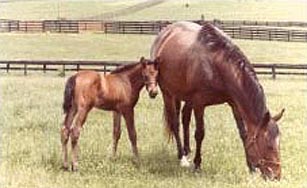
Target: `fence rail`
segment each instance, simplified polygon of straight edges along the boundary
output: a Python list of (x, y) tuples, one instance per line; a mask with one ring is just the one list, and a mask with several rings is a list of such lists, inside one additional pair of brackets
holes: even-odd
[[(0, 20), (0, 32), (49, 32), (78, 33), (84, 31), (96, 31), (107, 33), (134, 34), (157, 34), (161, 29), (176, 21), (114, 21), (92, 20), (53, 20), (31, 21), (7, 20)], [(307, 29), (303, 30), (284, 28), (280, 27), (294, 26), (307, 27), (307, 22), (277, 22), (237, 20), (211, 20), (210, 22), (216, 25), (233, 38), (239, 39), (260, 40), (278, 41), (297, 42), (307, 42)], [(191, 20), (194, 22), (202, 24), (204, 20)]]
[[(307, 30), (297, 30), (281, 28), (258, 27), (252, 26), (254, 27), (248, 26), (233, 26), (221, 25), (213, 21), (212, 23), (215, 24), (227, 34), (231, 37), (237, 39), (261, 40), (274, 41), (297, 42), (307, 42)], [(173, 22), (163, 21), (165, 22), (110, 22), (105, 24), (105, 33), (133, 34), (157, 34), (162, 28)], [(202, 24), (202, 21), (194, 21), (194, 22)]]
[[(11, 71), (23, 71), (24, 75), (27, 75), (29, 71), (41, 71), (45, 73), (48, 71), (60, 71), (64, 73), (68, 71), (93, 70), (105, 73), (109, 72), (117, 67), (121, 65), (130, 63), (134, 63), (134, 61), (58, 61), (42, 60), (38, 61), (22, 60), (17, 60), (13, 61), (0, 61), (0, 70), (5, 71), (8, 73)], [(307, 64), (273, 64), (271, 63), (269, 64), (258, 63), (253, 65), (258, 75), (271, 75), (274, 80), (277, 75), (300, 75), (307, 76)]]

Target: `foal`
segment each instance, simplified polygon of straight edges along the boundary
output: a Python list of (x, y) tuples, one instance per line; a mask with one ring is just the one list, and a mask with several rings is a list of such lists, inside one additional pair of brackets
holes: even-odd
[[(130, 141), (132, 146), (132, 150), (135, 158), (138, 159), (137, 139), (134, 122), (134, 108), (139, 98), (139, 94), (141, 90), (145, 85), (150, 97), (153, 98), (157, 95), (157, 78), (158, 74), (157, 65), (154, 61), (147, 60), (142, 57), (139, 63), (130, 64), (118, 68), (107, 75), (103, 75), (93, 71), (82, 71), (77, 73), (69, 78), (66, 84), (64, 95), (64, 101), (63, 105), (64, 113), (66, 114), (63, 126), (61, 130), (61, 138), (63, 153), (63, 168), (67, 170), (68, 168), (68, 163), (67, 144), (70, 136), (71, 139), (72, 151), (72, 169), (73, 171), (77, 170), (78, 146), (78, 141), (82, 127), (86, 119), (87, 115), (93, 107), (110, 111), (114, 111), (113, 116), (114, 120), (113, 135), (113, 154), (116, 154), (117, 145), (120, 135), (120, 118), (122, 114), (125, 119)], [(74, 125), (72, 126), (74, 119), (75, 119)]]

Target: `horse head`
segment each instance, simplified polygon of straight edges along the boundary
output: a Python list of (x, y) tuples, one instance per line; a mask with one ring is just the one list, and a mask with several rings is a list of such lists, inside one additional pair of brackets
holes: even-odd
[(154, 60), (155, 61), (148, 60), (143, 57), (140, 60), (141, 65), (142, 63), (142, 75), (145, 83), (146, 89), (149, 94), (150, 98), (154, 98), (157, 96), (158, 92), (157, 84), (158, 72), (158, 61)]
[(248, 133), (247, 138), (247, 143), (245, 144), (245, 148), (247, 152), (247, 159), (251, 165), (255, 168), (257, 168), (261, 171), (263, 178), (273, 180), (279, 180), (281, 176), (280, 150), (280, 141), (279, 139), (280, 135), (279, 128), (276, 121), (280, 120), (284, 112), (284, 108), (278, 115), (272, 117), (269, 112), (266, 113), (260, 125), (259, 125), (254, 129)]

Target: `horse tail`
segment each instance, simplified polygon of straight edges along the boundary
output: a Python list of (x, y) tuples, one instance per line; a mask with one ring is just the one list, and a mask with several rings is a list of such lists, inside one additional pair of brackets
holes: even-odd
[(65, 87), (64, 96), (63, 109), (65, 114), (67, 114), (70, 110), (73, 104), (74, 95), (76, 82), (76, 75), (74, 75), (70, 77), (67, 81)]
[(173, 132), (172, 123), (171, 123), (172, 121), (168, 115), (166, 107), (164, 105), (164, 114), (163, 112), (164, 121), (165, 133), (168, 138), (168, 141), (171, 141), (173, 137)]

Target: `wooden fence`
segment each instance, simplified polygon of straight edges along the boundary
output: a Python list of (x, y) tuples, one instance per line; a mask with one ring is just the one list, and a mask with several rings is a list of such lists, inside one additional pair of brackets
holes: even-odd
[(23, 32), (27, 33), (40, 32), (73, 33), (78, 33), (84, 31), (103, 31), (104, 33), (104, 26), (105, 22), (103, 21), (95, 20), (97, 21), (85, 20), (52, 20), (30, 21), (8, 20), (0, 20), (0, 32)]
[(239, 27), (232, 26), (230, 27), (226, 26), (222, 26), (221, 29), (232, 38), (239, 39), (260, 40), (276, 41), (297, 42), (307, 42), (307, 30), (293, 30), (278, 28), (253, 27), (247, 26), (237, 26)]
[[(0, 70), (8, 73), (12, 71), (23, 71), (23, 75), (27, 75), (29, 71), (40, 71), (44, 73), (48, 71), (56, 71), (64, 73), (68, 71), (93, 70), (105, 73), (109, 72), (117, 67), (121, 65), (135, 62), (131, 61), (58, 61), (42, 60), (38, 61), (22, 60), (16, 60), (14, 61), (0, 61)], [(289, 64), (259, 64), (253, 64), (253, 65), (257, 73), (261, 75), (271, 75), (274, 80), (277, 75), (296, 75), (307, 76), (307, 64), (295, 64), (297, 65)]]
[(211, 22), (213, 22), (222, 26), (260, 26), (277, 27), (307, 27), (307, 22), (289, 21), (261, 21), (243, 20), (220, 20), (216, 19)]
[[(258, 27), (252, 26), (254, 27), (248, 26), (234, 26), (220, 25), (214, 22), (211, 23), (215, 24), (227, 34), (231, 37), (237, 39), (261, 40), (276, 41), (299, 42), (307, 42), (307, 30), (297, 30), (281, 28)], [(165, 22), (110, 22), (105, 24), (105, 33), (133, 34), (157, 34), (162, 28), (173, 22), (163, 21)], [(194, 21), (201, 24), (203, 21)]]
[[(7, 20), (0, 20), (0, 32), (50, 32), (77, 33), (85, 31), (91, 31), (109, 33), (134, 34), (157, 34), (162, 28), (176, 21), (114, 21), (92, 20), (53, 20), (31, 21)], [(260, 40), (278, 41), (299, 42), (307, 42), (307, 29), (303, 30), (284, 28), (280, 27), (284, 27), (294, 26), (299, 27), (307, 27), (307, 22), (277, 22), (237, 20), (211, 20), (210, 22), (216, 25), (233, 38), (241, 39)], [(191, 20), (194, 22), (202, 24), (204, 20)]]

